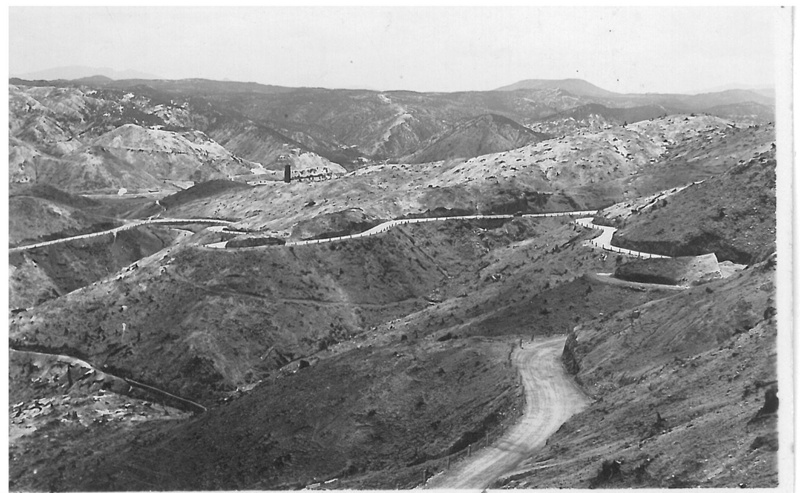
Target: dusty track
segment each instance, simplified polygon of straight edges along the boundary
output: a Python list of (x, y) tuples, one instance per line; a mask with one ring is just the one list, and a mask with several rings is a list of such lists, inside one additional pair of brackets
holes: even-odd
[(229, 221), (210, 219), (150, 219), (141, 221), (134, 221), (112, 229), (98, 232), (74, 236), (11, 248), (9, 248), (9, 253), (24, 251), (56, 244), (97, 237), (111, 234), (115, 235), (120, 232), (142, 226), (161, 225), (192, 224), (203, 224), (232, 225), (233, 223)]
[(526, 401), (524, 414), (520, 422), (510, 429), (508, 433), (470, 458), (428, 481), (425, 488), (448, 489), (484, 489), (500, 477), (511, 472), (536, 449), (544, 445), (548, 437), (553, 433), (572, 415), (584, 409), (590, 401), (563, 369), (560, 359), (565, 340), (563, 336), (549, 338), (543, 338), (533, 343), (527, 342), (524, 348), (514, 351), (514, 363), (518, 368), (524, 384)]
[(666, 256), (620, 248), (611, 245), (612, 238), (617, 229), (613, 227), (597, 225), (592, 222), (594, 218), (581, 218), (574, 221), (584, 227), (601, 230), (602, 234), (598, 237), (588, 241), (584, 244), (605, 250), (641, 258), (671, 258)]
[[(384, 233), (395, 226), (428, 222), (441, 221), (475, 220), (486, 219), (511, 219), (517, 216), (512, 214), (498, 214), (492, 215), (448, 216), (441, 217), (389, 220), (361, 233), (321, 239), (292, 241), (281, 245), (267, 245), (248, 247), (239, 247), (234, 250), (273, 248), (308, 245), (342, 241), (359, 238), (372, 236)], [(537, 218), (570, 216), (571, 217), (592, 215), (596, 214), (598, 210), (585, 210), (583, 211), (574, 211), (547, 213), (523, 214), (519, 217)], [(204, 245), (211, 248), (225, 249), (227, 241)]]

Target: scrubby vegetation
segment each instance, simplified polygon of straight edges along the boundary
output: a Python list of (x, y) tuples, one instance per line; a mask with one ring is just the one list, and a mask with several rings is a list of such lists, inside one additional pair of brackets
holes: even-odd
[[(677, 115), (670, 109), (726, 105), (725, 114), (738, 112), (741, 94), (629, 98), (572, 82), (574, 94), (550, 87), (453, 95), (287, 88), (207, 81), (153, 81), (131, 88), (122, 81), (90, 81), (103, 88), (15, 83), (10, 88), (11, 244), (61, 237), (146, 218), (213, 218), (233, 221), (233, 226), (149, 226), (102, 237), (11, 254), (10, 375), (10, 489), (20, 490), (207, 489), (412, 488), (445, 468), (450, 458), (518, 422), (526, 399), (515, 366), (537, 369), (590, 404), (553, 417), (561, 427), (539, 451), (520, 443), (509, 472), (495, 487), (774, 487), (777, 483), (777, 417), (786, 405), (776, 371), (775, 149), (773, 125), (745, 124), (701, 111)], [(598, 232), (577, 226), (571, 218), (527, 218), (522, 213), (592, 209), (614, 205), (597, 216), (620, 229), (614, 243), (637, 250), (693, 257), (639, 260), (586, 245)], [(406, 224), (375, 236), (315, 245), (286, 246), (284, 242), (362, 232), (388, 219), (501, 213), (512, 218)], [(326, 181), (272, 181), (252, 187), (240, 182), (286, 162), (331, 170)], [(546, 372), (521, 352), (549, 340)]]

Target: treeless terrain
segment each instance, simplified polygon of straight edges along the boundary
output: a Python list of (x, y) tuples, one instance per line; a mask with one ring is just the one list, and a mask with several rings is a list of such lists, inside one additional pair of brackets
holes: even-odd
[[(35, 454), (15, 454), (14, 488), (39, 490), (53, 483), (70, 490), (178, 489), (288, 489), (340, 477), (348, 488), (390, 488), (415, 486), (426, 461), (461, 450), (488, 431), (510, 425), (521, 407), (521, 391), (514, 366), (495, 362), (507, 361), (516, 341), (470, 340), (435, 341), (410, 339), (400, 344), (378, 347), (366, 344), (361, 349), (324, 359), (286, 376), (271, 378), (248, 393), (197, 418), (180, 422), (143, 422), (140, 426), (101, 431), (103, 442), (96, 442), (89, 428), (69, 423), (48, 427), (51, 438), (90, 445), (86, 453), (58, 456), (59, 469), (42, 467), (37, 475), (19, 473), (38, 464)], [(19, 440), (26, 451), (38, 447), (49, 450), (41, 434)]]
[(587, 398), (564, 371), (559, 356), (563, 348), (564, 337), (555, 337), (524, 343), (523, 347), (515, 349), (513, 360), (520, 374), (525, 390), (525, 410), (522, 419), (502, 437), (490, 446), (481, 450), (473, 457), (428, 481), (425, 487), (440, 489), (461, 489), (486, 488), (497, 478), (511, 470), (532, 452), (543, 445), (547, 439), (568, 417), (584, 408), (588, 402)]
[(467, 158), (510, 150), (550, 138), (550, 135), (535, 132), (508, 118), (492, 114), (487, 114), (465, 122), (439, 137), (426, 147), (403, 159), (403, 162), (414, 163), (432, 162), (454, 158)]
[[(721, 280), (575, 327), (564, 350), (564, 360), (593, 401), (587, 409), (571, 418), (549, 440), (549, 444), (526, 460), (518, 472), (500, 482), (506, 487), (523, 488), (718, 487), (776, 487), (777, 483), (778, 417), (774, 283), (774, 258)], [(638, 318), (629, 317), (636, 310)]]
[[(21, 306), (10, 315), (10, 488), (21, 490), (380, 488), (411, 488), (421, 484), (424, 471), (441, 471), (448, 459), (491, 438), (480, 485), (517, 487), (776, 486), (777, 412), (774, 262), (767, 247), (774, 242), (774, 165), (768, 153), (775, 134), (773, 125), (747, 126), (713, 115), (668, 115), (618, 126), (593, 117), (563, 130), (554, 138), (497, 153), (416, 164), (384, 163), (414, 153), (476, 116), (492, 113), (529, 125), (553, 113), (595, 103), (640, 108), (658, 104), (730, 105), (742, 102), (743, 93), (695, 96), (586, 94), (577, 97), (557, 87), (478, 93), (437, 94), (281, 88), (197, 81), (152, 81), (134, 88), (113, 81), (96, 88), (11, 86), (10, 181), (61, 184), (64, 188), (112, 193), (86, 198), (41, 188), (19, 194), (11, 201), (16, 241), (35, 242), (147, 216), (233, 220), (235, 233), (284, 238), (325, 237), (404, 217), (593, 209), (623, 201), (607, 219), (627, 233), (663, 229), (682, 241), (704, 228), (708, 209), (721, 203), (719, 242), (703, 244), (721, 259), (732, 258), (750, 265), (723, 278), (687, 287), (647, 284), (611, 278), (613, 272), (663, 273), (663, 264), (636, 264), (624, 256), (587, 247), (586, 241), (598, 235), (566, 218), (514, 218), (401, 225), (379, 235), (334, 243), (246, 249), (206, 247), (235, 234), (222, 228), (156, 229), (13, 255), (12, 299)], [(335, 156), (349, 172), (325, 181), (275, 182), (254, 186), (207, 178), (244, 178), (275, 167), (278, 154), (297, 154), (315, 166)], [(552, 355), (567, 333), (562, 362), (591, 403), (561, 426), (543, 402), (569, 386)], [(521, 387), (511, 349), (533, 336), (537, 343), (517, 355), (533, 357)], [(157, 402), (157, 392), (171, 393), (173, 403), (193, 401), (194, 416)], [(116, 186), (145, 189), (117, 198)], [(514, 425), (534, 433), (521, 445)], [(578, 402), (557, 400), (568, 415)], [(133, 380), (154, 388), (148, 393), (127, 383)], [(540, 448), (546, 429), (559, 428)], [(514, 443), (510, 456), (497, 450)]]
[(612, 243), (617, 246), (638, 249), (674, 256), (698, 255), (714, 252), (721, 261), (728, 260), (738, 263), (751, 263), (763, 259), (775, 250), (775, 212), (776, 208), (775, 181), (775, 149), (773, 148), (732, 167), (724, 173), (681, 191), (668, 200), (662, 200), (659, 204), (631, 217), (623, 229), (617, 232)]

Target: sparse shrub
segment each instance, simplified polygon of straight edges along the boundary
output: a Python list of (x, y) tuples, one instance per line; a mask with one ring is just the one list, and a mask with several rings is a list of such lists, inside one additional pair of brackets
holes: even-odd
[(637, 481), (642, 481), (648, 478), (649, 474), (645, 471), (653, 459), (648, 456), (642, 463), (635, 467), (633, 471), (635, 475)]
[(771, 414), (777, 412), (779, 405), (778, 391), (777, 384), (766, 389), (765, 394), (764, 400), (765, 400), (763, 407), (758, 411), (758, 415)]
[(750, 450), (758, 449), (763, 447), (770, 451), (774, 452), (778, 450), (778, 443), (777, 436), (774, 435), (770, 436), (766, 436), (762, 435), (757, 437), (753, 441), (750, 446)]
[(622, 462), (619, 460), (604, 460), (602, 463), (597, 475), (590, 482), (590, 486), (593, 487), (608, 483), (618, 478), (621, 478), (622, 474), (621, 468)]

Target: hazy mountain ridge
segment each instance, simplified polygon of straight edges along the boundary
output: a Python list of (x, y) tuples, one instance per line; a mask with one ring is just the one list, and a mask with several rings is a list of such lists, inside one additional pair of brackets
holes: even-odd
[(106, 67), (99, 67), (77, 66), (73, 66), (59, 67), (16, 75), (15, 77), (22, 79), (35, 80), (69, 80), (84, 79), (98, 77), (109, 80), (132, 79), (158, 79), (159, 77), (139, 71), (133, 70), (117, 70)]
[(596, 86), (582, 79), (567, 79), (557, 80), (535, 79), (527, 79), (513, 84), (495, 89), (495, 91), (510, 91), (530, 89), (542, 89), (559, 88), (574, 94), (582, 96), (605, 97), (614, 96), (618, 94)]
[(610, 108), (598, 103), (592, 103), (562, 112), (557, 113), (530, 124), (531, 128), (541, 132), (546, 132), (554, 134), (567, 134), (583, 129), (598, 131), (612, 125), (621, 125), (664, 116), (674, 112), (669, 109), (659, 105), (638, 106), (619, 108)]
[[(173, 100), (147, 91), (138, 95), (131, 92), (71, 88), (11, 86), (10, 114), (12, 182), (29, 182), (51, 184), (67, 190), (118, 189), (159, 189), (164, 187), (164, 180), (193, 181), (248, 175), (263, 168), (260, 164), (240, 158), (209, 138), (199, 127), (213, 127), (214, 113), (195, 109), (199, 102)], [(254, 157), (276, 159), (280, 153), (288, 153), (293, 142), (278, 135), (270, 153), (250, 152)], [(329, 162), (321, 158), (321, 167)]]
[(771, 122), (775, 120), (775, 112), (774, 107), (757, 102), (747, 101), (745, 102), (725, 104), (710, 107), (705, 111), (724, 117), (734, 119), (738, 122), (756, 124), (762, 124), (766, 122)]
[(549, 138), (551, 136), (533, 131), (508, 118), (492, 114), (487, 114), (465, 122), (438, 138), (431, 144), (408, 157), (404, 158), (402, 162), (419, 163), (438, 161), (455, 158), (466, 158), (510, 150)]
[[(56, 81), (54, 85), (95, 87), (102, 95), (112, 91), (130, 91), (135, 99), (144, 97), (165, 102), (179, 101), (180, 109), (192, 114), (180, 120), (187, 130), (201, 130), (213, 138), (223, 139), (231, 152), (266, 165), (281, 154), (280, 147), (285, 144), (316, 153), (349, 169), (354, 169), (367, 160), (419, 160), (410, 156), (435, 143), (436, 139), (472, 119), (485, 114), (495, 114), (528, 126), (566, 111), (594, 104), (605, 106), (612, 122), (650, 118), (661, 114), (654, 108), (664, 108), (664, 113), (712, 111), (716, 108), (727, 116), (735, 111), (729, 106), (753, 102), (769, 107), (771, 100), (751, 91), (732, 90), (719, 93), (695, 95), (622, 95), (603, 90), (577, 79), (562, 81), (539, 81), (516, 90), (446, 93), (421, 93), (406, 91), (337, 90), (314, 88), (289, 88), (258, 84), (190, 79), (174, 81), (134, 80), (109, 81), (92, 79), (81, 81)], [(126, 120), (112, 120), (114, 126), (124, 122), (154, 125), (160, 123), (150, 115), (128, 115)], [(763, 119), (769, 114), (769, 109), (760, 108), (754, 114)], [(586, 115), (579, 112), (563, 118), (585, 119)], [(257, 142), (263, 138), (272, 143), (264, 147)], [(253, 137), (231, 137), (243, 132)], [(26, 84), (30, 82), (12, 79), (13, 83)], [(140, 106), (137, 111), (149, 112)]]

